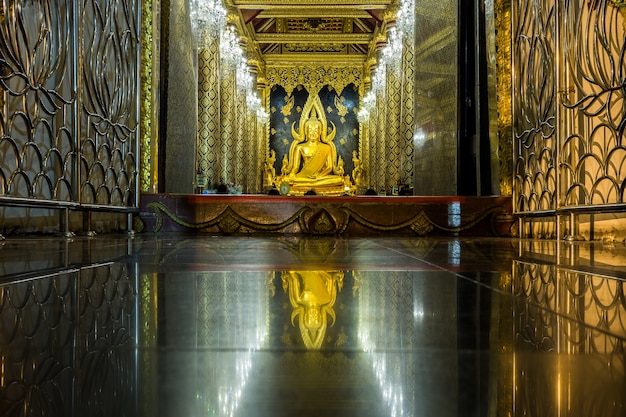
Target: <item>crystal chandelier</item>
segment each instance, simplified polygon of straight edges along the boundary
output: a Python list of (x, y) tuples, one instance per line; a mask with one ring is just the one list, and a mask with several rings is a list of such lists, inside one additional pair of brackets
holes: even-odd
[(387, 67), (391, 68), (394, 71), (399, 71), (401, 67), (402, 57), (402, 39), (403, 35), (394, 26), (388, 30), (388, 37), (386, 46), (382, 49), (382, 55), (381, 59)]
[(396, 27), (390, 27), (387, 32), (387, 42), (380, 55), (377, 66), (372, 75), (371, 90), (367, 93), (363, 99), (361, 108), (356, 116), (360, 122), (365, 122), (369, 121), (370, 113), (375, 110), (376, 100), (376, 95), (385, 92), (386, 88), (387, 72), (391, 71), (398, 75), (401, 71), (402, 66), (403, 42), (404, 37), (413, 37), (415, 29), (415, 21), (414, 14), (415, 4), (414, 0), (401, 0), (401, 4), (396, 21)]
[(250, 112), (255, 113), (257, 118), (262, 125), (270, 119), (266, 112), (262, 107), (262, 104), (255, 91), (256, 87), (254, 78), (250, 72), (244, 50), (240, 47), (240, 39), (233, 26), (227, 26), (221, 31), (220, 38), (220, 60), (222, 67), (225, 72), (235, 72), (236, 82), (236, 87), (239, 92), (245, 94), (247, 108)]
[(267, 123), (269, 120), (269, 115), (266, 110), (261, 107), (256, 111), (256, 116), (259, 123), (263, 125)]
[(369, 121), (370, 113), (374, 110), (376, 103), (376, 97), (373, 91), (369, 91), (363, 98), (361, 108), (357, 114), (358, 121), (364, 123)]
[(386, 83), (386, 64), (383, 60), (376, 68), (372, 77), (372, 84), (371, 82), (372, 87), (371, 87), (373, 94), (381, 93), (385, 91)]
[(220, 46), (219, 50), (220, 54), (220, 61), (223, 67), (227, 70), (231, 70), (235, 68), (243, 58), (243, 52), (240, 46), (240, 41), (238, 35), (237, 35), (233, 26), (228, 26), (223, 28), (220, 34)]
[(196, 37), (197, 42), (199, 47), (207, 46), (211, 39), (216, 37), (223, 28), (226, 22), (226, 17), (227, 13), (222, 5), (221, 0), (193, 0), (190, 14), (192, 29)]
[(396, 26), (398, 30), (403, 36), (412, 37), (414, 36), (415, 22), (415, 4), (414, 0), (402, 0), (400, 10), (399, 10), (396, 22)]
[(366, 123), (368, 122), (370, 117), (370, 113), (368, 109), (365, 107), (361, 107), (357, 114), (357, 120), (362, 123)]
[(253, 89), (253, 78), (249, 71), (249, 68), (247, 64), (246, 60), (242, 54), (240, 60), (237, 64), (236, 71), (236, 81), (237, 89), (242, 92), (249, 91), (251, 92)]

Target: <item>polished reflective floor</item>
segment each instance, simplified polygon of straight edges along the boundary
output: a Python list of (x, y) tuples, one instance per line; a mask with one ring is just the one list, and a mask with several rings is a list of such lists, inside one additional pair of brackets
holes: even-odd
[(219, 416), (357, 416), (362, 417), (459, 416), (626, 416), (625, 342), (626, 338), (626, 246), (622, 243), (562, 243), (511, 239), (329, 238), (140, 235), (66, 239), (38, 238), (12, 238), (0, 243), (0, 417), (11, 416), (141, 416), (186, 417)]

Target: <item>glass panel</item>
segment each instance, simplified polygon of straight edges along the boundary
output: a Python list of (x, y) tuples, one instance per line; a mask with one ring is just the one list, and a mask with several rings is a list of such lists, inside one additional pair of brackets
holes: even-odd
[(416, 126), (414, 138), (415, 154), (415, 195), (457, 195), (457, 103), (458, 99), (457, 76), (458, 43), (457, 26), (457, 3), (453, 1), (452, 0), (416, 2), (415, 60), (416, 118)]

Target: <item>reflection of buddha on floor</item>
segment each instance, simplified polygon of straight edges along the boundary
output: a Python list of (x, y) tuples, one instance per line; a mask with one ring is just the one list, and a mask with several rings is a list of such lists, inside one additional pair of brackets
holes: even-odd
[(307, 349), (320, 349), (324, 340), (328, 324), (329, 318), (332, 319), (330, 326), (334, 324), (336, 317), (333, 307), (336, 301), (337, 293), (342, 289), (344, 276), (343, 272), (335, 271), (290, 271), (282, 273), (283, 290), (288, 292), (290, 301), (293, 308), (291, 316), (292, 325), (298, 317), (298, 325), (304, 343)]
[[(340, 194), (351, 188), (349, 177), (343, 177), (343, 162), (340, 157), (338, 158), (336, 149), (332, 141), (336, 133), (336, 128), (326, 135), (326, 121), (323, 115), (323, 109), (318, 96), (312, 101), (306, 104), (303, 112), (298, 132), (292, 124), (292, 135), (294, 139), (289, 149), (288, 160), (286, 154), (283, 162), (282, 177), (279, 181), (290, 184), (293, 194), (302, 194), (309, 190), (313, 190), (318, 194)], [(322, 118), (317, 118), (319, 113)]]

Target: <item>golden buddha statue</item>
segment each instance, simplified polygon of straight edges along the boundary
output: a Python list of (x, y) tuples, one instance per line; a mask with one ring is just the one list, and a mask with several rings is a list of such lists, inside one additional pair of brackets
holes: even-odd
[(327, 195), (337, 195), (349, 192), (353, 189), (349, 176), (344, 176), (343, 167), (343, 160), (338, 155), (333, 141), (336, 131), (334, 124), (331, 132), (327, 134), (327, 126), (322, 105), (319, 96), (311, 96), (305, 105), (302, 114), (298, 131), (295, 128), (295, 121), (292, 125), (292, 135), (294, 139), (290, 147), (289, 152), (283, 159), (282, 175), (277, 179), (276, 184), (289, 184), (291, 194), (301, 195), (310, 190), (314, 190), (316, 194)]

